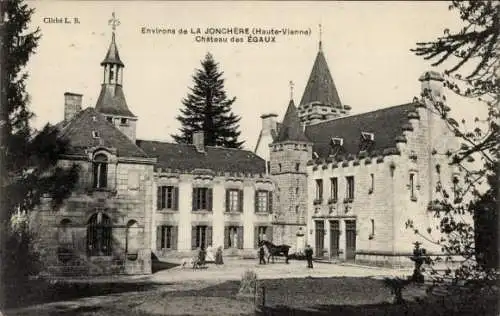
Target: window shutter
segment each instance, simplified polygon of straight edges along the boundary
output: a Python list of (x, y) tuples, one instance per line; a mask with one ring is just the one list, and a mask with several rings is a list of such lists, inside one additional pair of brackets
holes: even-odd
[(243, 192), (244, 194), (243, 190), (239, 190), (238, 193), (238, 202), (239, 212), (243, 212)]
[(197, 228), (196, 226), (192, 226), (191, 239), (192, 243), (190, 244), (192, 244), (192, 248), (193, 250), (196, 249), (196, 238)]
[(196, 198), (197, 188), (193, 188), (192, 191), (192, 210), (195, 211), (196, 209), (196, 202), (197, 196)]
[(243, 232), (244, 234), (243, 226), (239, 226), (237, 229), (237, 241), (238, 245), (236, 246), (240, 249), (243, 249)]
[(178, 226), (173, 226), (171, 229), (171, 244), (172, 250), (177, 250), (178, 236)]
[(161, 226), (157, 226), (156, 229), (156, 248), (157, 250), (161, 250), (162, 231), (162, 227)]
[(225, 226), (224, 229), (224, 249), (227, 249), (229, 246), (229, 237), (230, 239), (229, 232), (229, 227)]
[(207, 197), (208, 211), (212, 211), (212, 201), (213, 199), (212, 188), (208, 188), (210, 189), (207, 189)]
[(157, 210), (163, 209), (162, 208), (162, 188), (163, 187), (159, 186), (157, 188)]
[(258, 211), (258, 192), (260, 191), (256, 190), (254, 196), (254, 210), (256, 214)]
[(254, 228), (254, 248), (258, 248), (259, 240), (259, 228), (260, 227), (256, 226)]
[(173, 199), (174, 205), (173, 209), (176, 210), (180, 209), (179, 208), (179, 189), (178, 187), (174, 187), (173, 190)]
[(212, 231), (213, 231), (212, 226), (207, 226), (206, 240), (206, 244), (205, 248), (207, 248), (207, 247), (212, 245), (212, 234), (213, 236)]
[(271, 226), (267, 226), (266, 232), (267, 238), (268, 241), (272, 243), (273, 241), (273, 227)]
[(273, 193), (272, 191), (268, 191), (268, 211), (269, 213), (273, 213)]
[(225, 207), (226, 212), (229, 212), (230, 210), (230, 190), (226, 189), (226, 209)]

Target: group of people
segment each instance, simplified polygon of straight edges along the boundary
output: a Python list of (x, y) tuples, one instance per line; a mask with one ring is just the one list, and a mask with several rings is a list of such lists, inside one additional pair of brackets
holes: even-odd
[(213, 248), (210, 246), (205, 250), (204, 246), (201, 246), (198, 251), (198, 258), (197, 258), (200, 265), (203, 265), (207, 262), (213, 262), (217, 265), (221, 265), (224, 264), (223, 259), (223, 251), (221, 246), (218, 247), (215, 254), (215, 258), (213, 252)]
[[(306, 245), (304, 252), (307, 262), (307, 268), (313, 268), (313, 249), (309, 246), (311, 245)], [(259, 253), (259, 264), (266, 264), (266, 262), (265, 258), (267, 250), (264, 245), (260, 245), (258, 253)]]

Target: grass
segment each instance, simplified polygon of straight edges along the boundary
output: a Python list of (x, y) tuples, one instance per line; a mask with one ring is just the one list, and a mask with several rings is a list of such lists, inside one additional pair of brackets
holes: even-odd
[[(496, 297), (449, 297), (443, 298), (425, 295), (425, 286), (409, 285), (403, 290), (404, 304), (391, 304), (393, 296), (382, 280), (370, 278), (338, 277), (336, 278), (307, 278), (262, 280), (258, 282), (259, 289), (258, 302), (262, 301), (261, 287), (265, 287), (266, 297), (265, 307), (261, 309), (260, 315), (349, 315), (354, 316), (374, 315), (497, 315), (498, 302)], [(77, 309), (55, 310), (45, 313), (39, 310), (32, 314), (26, 313), (17, 316), (46, 315), (67, 316), (71, 315), (86, 316), (117, 315), (147, 316), (156, 315), (255, 315), (255, 307), (253, 299), (238, 299), (239, 281), (229, 281), (210, 286), (200, 281), (196, 287), (187, 283), (173, 287), (164, 285), (157, 287), (150, 285), (127, 284), (95, 284), (82, 287), (78, 284), (60, 284), (53, 288), (53, 293), (65, 297), (71, 297), (70, 293), (79, 292), (81, 297), (88, 295), (102, 294), (110, 291), (122, 293), (111, 301), (103, 302), (90, 307), (81, 306)], [(190, 286), (195, 289), (189, 290), (182, 288)]]

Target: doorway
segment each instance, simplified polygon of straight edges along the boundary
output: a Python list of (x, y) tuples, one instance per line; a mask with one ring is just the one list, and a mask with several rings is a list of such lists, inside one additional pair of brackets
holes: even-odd
[(315, 257), (319, 258), (323, 257), (324, 243), (324, 221), (315, 221)]
[(355, 259), (356, 245), (356, 221), (354, 220), (347, 220), (349, 221), (345, 221), (346, 231), (346, 260), (349, 261), (354, 261)]
[(340, 232), (339, 221), (335, 220), (336, 221), (330, 221), (330, 257), (333, 258), (338, 258), (339, 256), (339, 248)]

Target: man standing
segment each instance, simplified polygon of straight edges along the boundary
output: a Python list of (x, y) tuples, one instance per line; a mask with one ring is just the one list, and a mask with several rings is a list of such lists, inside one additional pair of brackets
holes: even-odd
[(313, 268), (312, 258), (313, 254), (313, 251), (309, 244), (307, 245), (305, 249), (305, 254), (307, 262), (307, 267), (309, 268)]
[(261, 247), (260, 245), (259, 252), (259, 264), (266, 264), (265, 257), (265, 252), (263, 244)]

